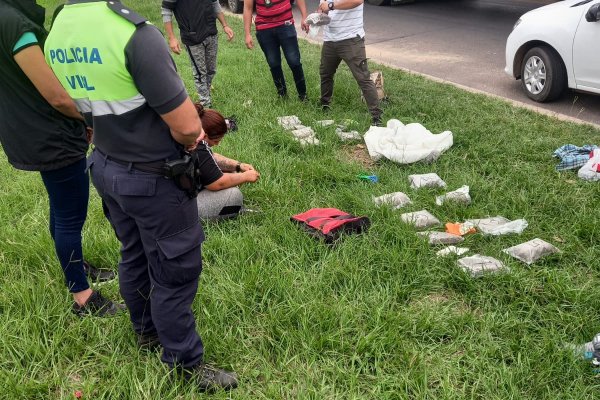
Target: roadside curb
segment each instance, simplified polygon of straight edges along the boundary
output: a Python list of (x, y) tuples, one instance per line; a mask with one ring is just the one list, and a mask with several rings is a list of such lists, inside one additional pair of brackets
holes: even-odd
[[(556, 112), (547, 110), (522, 102), (497, 95), (440, 78), (430, 75), (405, 68), (381, 60), (376, 57), (369, 57), (369, 59), (383, 66), (410, 74), (420, 76), (426, 79), (439, 83), (447, 84), (471, 93), (484, 95), (488, 97), (507, 102), (511, 105), (551, 117), (561, 121), (574, 123), (580, 125), (587, 125), (600, 131), (600, 125), (592, 122), (585, 121), (581, 119)], [(306, 34), (301, 36), (299, 33), (298, 38), (311, 44), (322, 46), (322, 41), (312, 39)], [(242, 14), (234, 14), (227, 11), (227, 14), (242, 19)], [(373, 47), (366, 44), (367, 56), (374, 51), (369, 51), (369, 47)], [(297, 31), (301, 32), (300, 25), (296, 24)]]

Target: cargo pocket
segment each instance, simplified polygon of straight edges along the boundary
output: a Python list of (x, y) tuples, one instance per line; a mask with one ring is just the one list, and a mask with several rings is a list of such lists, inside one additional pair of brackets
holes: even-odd
[(161, 238), (157, 239), (158, 258), (157, 263), (157, 278), (161, 283), (169, 285), (182, 285), (193, 281), (199, 277), (202, 269), (201, 245), (205, 235), (199, 222), (190, 227), (177, 233)]
[(133, 176), (129, 175), (117, 175), (113, 177), (113, 191), (122, 196), (140, 196), (147, 197), (154, 196), (156, 191), (156, 177), (137, 175)]

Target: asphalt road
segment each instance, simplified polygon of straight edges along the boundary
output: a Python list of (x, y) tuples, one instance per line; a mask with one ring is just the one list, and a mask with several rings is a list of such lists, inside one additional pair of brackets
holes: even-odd
[[(520, 81), (516, 81), (504, 72), (505, 60), (505, 41), (517, 19), (527, 11), (554, 2), (549, 0), (418, 0), (412, 4), (388, 7), (379, 7), (366, 4), (364, 15), (368, 57), (394, 66), (427, 75), (563, 115), (600, 125), (600, 96), (584, 94), (570, 91), (560, 100), (547, 104), (536, 103), (528, 99), (520, 87)], [(317, 8), (318, 0), (306, 0), (309, 13)], [(321, 40), (321, 34), (316, 39)]]

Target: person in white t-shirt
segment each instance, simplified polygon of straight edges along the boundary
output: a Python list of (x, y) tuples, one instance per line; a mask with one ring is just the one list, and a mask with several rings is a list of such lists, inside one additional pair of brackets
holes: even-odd
[(382, 125), (382, 114), (375, 84), (370, 78), (365, 48), (363, 18), (363, 6), (364, 0), (321, 0), (318, 11), (329, 14), (331, 22), (324, 26), (324, 40), (321, 55), (320, 71), (321, 85), (321, 104), (324, 109), (329, 109), (334, 85), (334, 75), (342, 59), (348, 65), (366, 100), (373, 125)]

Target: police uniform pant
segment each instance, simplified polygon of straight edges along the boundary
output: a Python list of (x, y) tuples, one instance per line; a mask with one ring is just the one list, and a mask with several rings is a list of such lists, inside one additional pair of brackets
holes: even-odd
[(110, 160), (99, 152), (94, 150), (88, 161), (93, 183), (102, 199), (105, 215), (112, 225), (121, 244), (121, 259), (119, 263), (119, 281), (121, 294), (129, 310), (135, 333), (147, 335), (157, 333), (163, 349), (162, 360), (172, 367), (191, 367), (202, 361), (203, 345), (200, 337), (196, 331), (192, 305), (195, 296), (202, 267), (201, 246), (204, 236), (199, 220), (196, 202), (176, 187), (173, 181), (158, 175), (142, 172)]
[(356, 37), (335, 42), (329, 41), (324, 41), (322, 48), (320, 65), (321, 91), (321, 105), (330, 105), (334, 87), (334, 76), (342, 59), (348, 66), (360, 88), (365, 99), (370, 113), (373, 118), (380, 118), (382, 111), (380, 107), (377, 91), (374, 83), (370, 78), (370, 74), (367, 61), (364, 38)]

